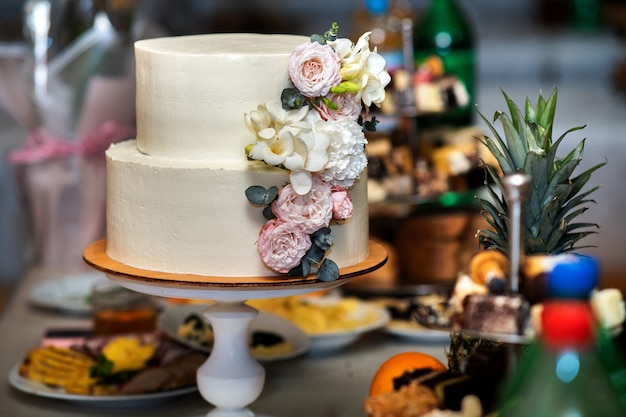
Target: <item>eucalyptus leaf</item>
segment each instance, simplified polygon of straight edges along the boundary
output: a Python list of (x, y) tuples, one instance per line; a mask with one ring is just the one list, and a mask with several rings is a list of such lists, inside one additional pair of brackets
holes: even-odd
[(301, 108), (308, 104), (306, 97), (302, 94), (295, 88), (287, 88), (282, 91), (281, 96), (281, 100), (282, 108), (286, 110), (290, 110), (297, 109)]
[(267, 203), (265, 203), (267, 191), (264, 187), (257, 185), (248, 187), (245, 191), (245, 194), (248, 200), (252, 203), (258, 205), (263, 205)]
[(324, 249), (317, 245), (313, 244), (310, 249), (309, 249), (305, 255), (305, 258), (310, 262), (316, 265), (320, 264), (324, 258), (326, 249)]
[(267, 191), (264, 199), (264, 203), (267, 204), (271, 204), (278, 196), (279, 189), (275, 186), (271, 186)]
[(310, 36), (310, 41), (313, 43), (317, 42), (318, 43), (322, 45), (324, 45), (326, 44), (326, 40), (324, 37), (324, 36), (318, 34), (314, 34)]
[(329, 249), (332, 246), (334, 238), (329, 227), (325, 227), (318, 230), (311, 235), (314, 244), (325, 251)]
[(329, 259), (325, 259), (319, 269), (317, 273), (317, 278), (321, 281), (327, 282), (335, 280), (339, 278), (339, 269), (336, 263)]
[(306, 258), (303, 258), (298, 266), (295, 267), (291, 269), (287, 274), (291, 276), (306, 277), (310, 274), (311, 268), (311, 266), (309, 262)]
[(271, 220), (276, 218), (276, 216), (272, 210), (271, 206), (267, 205), (263, 210), (263, 217), (267, 220)]

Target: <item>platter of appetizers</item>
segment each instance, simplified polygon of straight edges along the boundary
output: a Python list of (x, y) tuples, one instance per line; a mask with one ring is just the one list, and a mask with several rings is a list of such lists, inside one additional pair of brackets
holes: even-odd
[(57, 344), (48, 340), (26, 352), (21, 361), (12, 367), (9, 373), (9, 382), (16, 389), (32, 395), (105, 407), (134, 406), (157, 402), (197, 391), (196, 376), (197, 369), (206, 361), (207, 355), (178, 344), (158, 333), (106, 336), (90, 336), (72, 341), (62, 340)]
[(68, 393), (62, 388), (52, 386), (27, 379), (19, 374), (19, 365), (15, 365), (11, 370), (9, 374), (9, 382), (15, 388), (23, 392), (41, 397), (56, 399), (77, 403), (91, 405), (95, 405), (101, 407), (129, 407), (150, 405), (168, 400), (172, 398), (192, 393), (197, 391), (196, 385), (178, 389), (158, 392), (140, 394), (118, 395), (107, 395), (109, 396), (97, 395), (75, 394)]

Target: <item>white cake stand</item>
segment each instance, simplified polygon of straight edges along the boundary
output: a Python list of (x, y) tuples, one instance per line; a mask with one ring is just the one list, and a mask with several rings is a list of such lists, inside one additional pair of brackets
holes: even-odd
[(215, 406), (206, 417), (233, 417), (256, 416), (246, 407), (261, 395), (265, 382), (265, 370), (249, 352), (248, 343), (248, 326), (257, 314), (257, 310), (245, 304), (246, 300), (306, 294), (311, 292), (330, 289), (342, 285), (355, 276), (370, 272), (385, 264), (388, 257), (383, 246), (373, 241), (369, 242), (369, 256), (362, 262), (354, 266), (341, 269), (339, 279), (328, 282), (322, 282), (313, 277), (306, 278), (277, 276), (259, 277), (217, 277), (159, 272), (131, 267), (113, 260), (106, 253), (106, 239), (91, 243), (84, 251), (83, 256), (88, 264), (106, 274), (110, 279), (131, 290), (158, 296), (178, 298), (214, 300), (213, 304), (203, 313), (211, 323), (215, 336), (214, 344), (208, 360), (198, 369), (197, 376), (198, 389), (204, 399)]

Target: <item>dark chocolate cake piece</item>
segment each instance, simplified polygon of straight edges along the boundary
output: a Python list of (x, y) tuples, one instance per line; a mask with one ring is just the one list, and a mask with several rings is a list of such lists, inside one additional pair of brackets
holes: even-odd
[(523, 335), (529, 322), (530, 308), (529, 302), (521, 296), (513, 295), (473, 294), (465, 297), (463, 301), (463, 311), (460, 326), (465, 330), (499, 334)]

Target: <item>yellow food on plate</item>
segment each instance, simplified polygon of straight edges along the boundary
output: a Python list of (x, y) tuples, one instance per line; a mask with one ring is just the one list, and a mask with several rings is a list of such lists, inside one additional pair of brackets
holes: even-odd
[(362, 308), (363, 303), (355, 297), (298, 297), (294, 296), (268, 299), (251, 300), (246, 303), (259, 310), (268, 312), (291, 321), (308, 334), (318, 334), (331, 332), (350, 331), (371, 323), (375, 322), (379, 317), (375, 310)]
[(111, 373), (113, 374), (125, 371), (135, 371), (144, 368), (146, 364), (153, 356), (156, 350), (155, 344), (147, 343), (143, 343), (136, 337), (120, 337), (111, 341), (104, 347), (102, 352), (105, 357), (114, 364)]
[(95, 363), (93, 359), (82, 353), (68, 348), (64, 348), (53, 346), (37, 347), (30, 351), (20, 365), (18, 373), (22, 376), (30, 380), (42, 383), (48, 386), (62, 388), (68, 393), (79, 394), (89, 394), (97, 381), (90, 376), (90, 369)]

